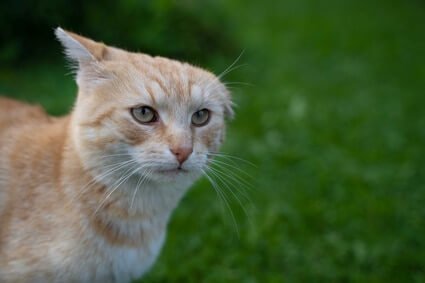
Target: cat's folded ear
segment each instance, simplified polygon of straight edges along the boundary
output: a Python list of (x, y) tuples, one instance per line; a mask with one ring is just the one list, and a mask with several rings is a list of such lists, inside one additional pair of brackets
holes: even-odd
[(234, 111), (233, 109), (235, 105), (232, 101), (229, 100), (225, 105), (224, 109), (224, 113), (225, 117), (231, 120), (234, 118)]
[(236, 106), (234, 102), (232, 101), (231, 96), (231, 95), (228, 89), (225, 88), (224, 95), (225, 95), (224, 106), (224, 115), (226, 119), (232, 120), (234, 117), (234, 107)]

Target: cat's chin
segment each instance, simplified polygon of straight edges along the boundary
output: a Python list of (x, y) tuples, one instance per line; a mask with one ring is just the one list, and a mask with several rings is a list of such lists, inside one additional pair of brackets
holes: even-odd
[(160, 169), (155, 171), (151, 173), (150, 177), (151, 179), (160, 183), (178, 182), (185, 181), (193, 181), (199, 177), (199, 174), (191, 170), (189, 170), (181, 168), (174, 168), (172, 169)]
[(162, 174), (173, 175), (181, 174), (185, 174), (189, 173), (189, 171), (185, 169), (181, 168), (174, 168), (170, 169), (161, 169), (156, 171), (156, 173)]
[(164, 180), (173, 179), (171, 180), (183, 178), (190, 176), (190, 172), (186, 170), (182, 169), (163, 169), (156, 171), (151, 175), (157, 179), (162, 180)]

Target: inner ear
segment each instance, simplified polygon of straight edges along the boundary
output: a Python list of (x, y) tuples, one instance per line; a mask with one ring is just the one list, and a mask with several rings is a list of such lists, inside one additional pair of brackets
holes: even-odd
[(107, 51), (107, 47), (105, 44), (97, 42), (92, 40), (68, 31), (63, 30), (62, 28), (58, 27), (55, 31), (56, 36), (63, 46), (65, 50), (65, 53), (70, 60), (76, 62), (81, 63), (93, 61), (102, 61), (104, 58)]
[(56, 36), (63, 46), (67, 57), (71, 62), (76, 71), (76, 81), (80, 88), (86, 89), (97, 85), (111, 78), (112, 74), (104, 68), (104, 62), (110, 57), (109, 47), (102, 43), (97, 42), (74, 33), (58, 28), (55, 31)]

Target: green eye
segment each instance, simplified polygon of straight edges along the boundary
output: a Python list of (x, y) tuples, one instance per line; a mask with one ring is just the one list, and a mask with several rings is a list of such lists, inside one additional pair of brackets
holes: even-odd
[(156, 111), (152, 108), (148, 106), (140, 106), (142, 107), (131, 108), (131, 113), (134, 119), (138, 122), (144, 124), (156, 122), (158, 119), (158, 115)]
[(198, 126), (198, 127), (206, 125), (209, 121), (210, 117), (210, 111), (207, 109), (203, 109), (194, 113), (191, 120), (193, 125)]

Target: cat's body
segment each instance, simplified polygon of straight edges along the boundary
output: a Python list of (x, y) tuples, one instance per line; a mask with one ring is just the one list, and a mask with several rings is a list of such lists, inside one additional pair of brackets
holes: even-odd
[[(222, 141), (224, 130), (224, 116), (231, 112), (228, 95), (224, 88), (213, 75), (200, 69), (171, 60), (127, 52), (104, 45), (58, 29), (56, 34), (65, 47), (68, 56), (79, 64), (77, 78), (79, 93), (74, 111), (66, 117), (52, 119), (40, 108), (0, 97), (0, 282), (127, 282), (142, 275), (154, 262), (164, 241), (167, 223), (171, 213), (188, 188), (200, 175), (209, 158), (208, 152), (215, 152)], [(201, 124), (203, 117), (207, 110), (210, 116)]]
[[(104, 282), (113, 280), (124, 282), (139, 277), (153, 262), (158, 253), (162, 243), (165, 231), (166, 215), (159, 219), (153, 216), (139, 217), (133, 223), (122, 217), (115, 223), (128, 231), (139, 228), (137, 232), (129, 233), (121, 239), (113, 234), (114, 230), (110, 227), (96, 227), (97, 223), (90, 223), (90, 209), (85, 213), (82, 203), (72, 204), (76, 188), (83, 188), (91, 178), (79, 165), (72, 145), (68, 144), (67, 133), (69, 128), (70, 117), (52, 120), (38, 108), (17, 103), (16, 107), (3, 107), (1, 116), (9, 115), (3, 118), (29, 119), (19, 125), (12, 123), (1, 128), (1, 145), (0, 150), (2, 174), (3, 178), (0, 182), (2, 206), (0, 236), (1, 241), (0, 250), (0, 281), (22, 282), (26, 276), (30, 282)], [(94, 185), (87, 197), (101, 201), (104, 192), (96, 192), (100, 185)], [(14, 106), (9, 100), (0, 99), (0, 105)], [(164, 214), (170, 213), (171, 209), (164, 208)], [(96, 228), (106, 230), (99, 233)], [(146, 223), (146, 229), (141, 228)]]

